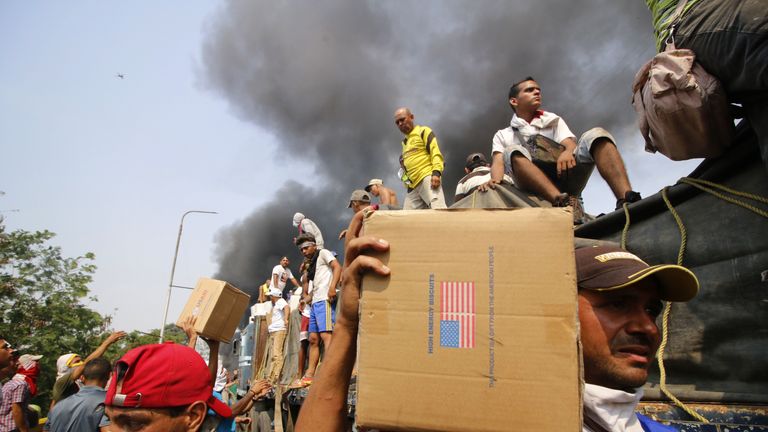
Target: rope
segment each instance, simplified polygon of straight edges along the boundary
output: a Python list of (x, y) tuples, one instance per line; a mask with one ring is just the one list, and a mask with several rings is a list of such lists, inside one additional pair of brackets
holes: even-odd
[[(673, 302), (666, 302), (662, 317), (662, 339), (657, 354), (657, 360), (660, 373), (660, 381), (659, 385), (661, 390), (673, 403), (698, 420), (703, 423), (709, 423), (709, 421), (682, 402), (666, 388), (666, 372), (663, 359), (666, 346), (668, 342), (669, 319)], [(682, 266), (687, 242), (687, 231), (680, 217), (669, 200), (667, 193), (668, 187), (666, 187), (661, 190), (662, 197), (667, 207), (674, 218), (680, 232), (681, 238), (680, 246), (677, 259), (677, 265)]]
[[(768, 212), (744, 201), (726, 195), (722, 192), (762, 203), (768, 204), (768, 198), (758, 195), (736, 190), (710, 181), (687, 177), (679, 179), (678, 183), (687, 184), (713, 196), (746, 209), (768, 219)], [(666, 372), (663, 357), (668, 342), (669, 320), (673, 302), (666, 302), (662, 316), (662, 338), (657, 355), (657, 360), (660, 373), (660, 389), (672, 402), (694, 418), (703, 423), (709, 423), (709, 421), (682, 402), (667, 389), (666, 382)], [(677, 258), (677, 264), (682, 266), (687, 244), (687, 231), (681, 218), (668, 198), (668, 187), (664, 187), (661, 192), (662, 197), (667, 207), (674, 219), (680, 232), (681, 240)], [(626, 202), (623, 206), (626, 221), (621, 237), (621, 247), (625, 249), (630, 222), (629, 213)]]
[(759, 208), (741, 200), (727, 196), (717, 191), (716, 189), (741, 197), (768, 204), (768, 198), (757, 195), (736, 190), (708, 181), (694, 178), (684, 177), (677, 182), (682, 183), (695, 187), (716, 197), (728, 202), (739, 206), (755, 213), (761, 216), (768, 218), (768, 211)]
[(620, 248), (627, 250), (627, 238), (630, 225), (630, 216), (628, 208), (628, 203), (624, 202), (622, 205), (625, 217), (625, 225), (622, 231), (621, 237)]

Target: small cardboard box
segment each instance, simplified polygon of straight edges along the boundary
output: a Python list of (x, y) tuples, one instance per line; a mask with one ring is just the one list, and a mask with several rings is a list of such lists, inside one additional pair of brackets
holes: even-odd
[(226, 343), (230, 342), (239, 323), (244, 313), (248, 308), (250, 296), (224, 281), (205, 278), (200, 278), (184, 308), (176, 324), (179, 325), (185, 321), (189, 315), (197, 316), (195, 328), (199, 335)]
[(578, 336), (577, 293), (571, 213), (563, 209), (534, 209), (506, 210), (432, 210), (375, 212), (364, 221), (364, 231), (390, 241), (390, 251), (378, 257), (393, 270), (389, 279), (371, 275), (364, 276), (359, 337), (358, 387), (356, 411), (358, 426), (385, 430), (430, 431), (580, 431), (582, 378)]

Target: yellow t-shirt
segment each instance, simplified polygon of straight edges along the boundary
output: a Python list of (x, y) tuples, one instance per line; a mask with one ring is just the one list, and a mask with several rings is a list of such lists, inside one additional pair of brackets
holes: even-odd
[(402, 142), (403, 147), (400, 159), (401, 165), (405, 170), (406, 176), (402, 179), (407, 188), (413, 188), (421, 182), (421, 180), (430, 175), (435, 171), (442, 173), (444, 166), (444, 160), (439, 148), (437, 140), (433, 132), (430, 128), (425, 126), (415, 125), (413, 129)]

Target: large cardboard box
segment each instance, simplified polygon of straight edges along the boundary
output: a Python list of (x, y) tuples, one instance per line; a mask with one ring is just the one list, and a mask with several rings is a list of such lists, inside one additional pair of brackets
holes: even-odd
[(365, 234), (373, 234), (390, 241), (390, 251), (379, 256), (392, 270), (391, 277), (364, 276), (359, 337), (358, 389), (356, 413), (359, 426), (387, 430), (432, 431), (580, 431), (582, 374), (579, 351), (576, 280), (571, 213), (563, 209), (377, 211), (364, 221)]
[(205, 278), (199, 278), (196, 287), (191, 294), (176, 324), (179, 325), (186, 320), (188, 316), (192, 315), (197, 317), (195, 328), (199, 335), (226, 343), (230, 342), (239, 323), (244, 313), (248, 308), (250, 296), (224, 281)]

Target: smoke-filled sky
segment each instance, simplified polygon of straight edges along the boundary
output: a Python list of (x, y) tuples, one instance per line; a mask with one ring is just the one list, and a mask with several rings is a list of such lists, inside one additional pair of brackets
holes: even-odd
[[(434, 128), (446, 160), (443, 189), (450, 204), (466, 155), (472, 152), (490, 153), (491, 139), (496, 130), (507, 126), (511, 113), (506, 98), (510, 84), (531, 74), (543, 88), (544, 108), (561, 114), (576, 133), (597, 125), (613, 130), (623, 151), (634, 133), (629, 87), (637, 69), (654, 53), (648, 13), (643, 2), (617, 2), (608, 0), (508, 2), (504, 1), (290, 2), (263, 2), (232, 0), (214, 16), (201, 52), (207, 84), (230, 104), (240, 118), (274, 133), (281, 149), (276, 164), (283, 156), (305, 160), (312, 169), (287, 176), (308, 186), (289, 181), (282, 185), (272, 200), (219, 237), (220, 276), (248, 285), (280, 258), (274, 244), (289, 242), (294, 230), (284, 223), (294, 211), (302, 211), (323, 229), (326, 240), (335, 237), (349, 213), (342, 204), (353, 189), (362, 187), (374, 176), (405, 194), (395, 175), (401, 136), (391, 120), (397, 106), (410, 106), (418, 122)], [(593, 212), (609, 212), (615, 200), (605, 189), (600, 203), (586, 202)]]
[[(4, 2), (0, 8), (0, 139), (3, 162), (0, 177), (0, 213), (8, 229), (49, 229), (59, 234), (51, 244), (60, 245), (68, 257), (94, 251), (98, 268), (92, 287), (97, 311), (115, 315), (115, 327), (126, 330), (158, 328), (161, 320), (181, 215), (188, 210), (218, 211), (218, 215), (190, 214), (186, 219), (173, 283), (191, 287), (198, 277), (218, 275), (249, 291), (265, 279), (282, 254), (290, 255), (296, 273), (299, 255), (291, 241), (296, 232), (290, 217), (299, 210), (319, 224), (331, 248), (341, 252), (341, 244), (332, 242), (351, 214), (346, 207), (350, 192), (380, 177), (403, 198), (406, 192), (395, 176), (402, 136), (393, 123), (393, 110), (402, 104), (411, 107), (418, 122), (434, 128), (446, 159), (444, 191), (449, 204), (468, 152), (489, 152), (494, 132), (506, 126), (511, 115), (506, 96), (510, 83), (532, 74), (543, 87), (544, 108), (562, 115), (576, 134), (596, 124), (609, 128), (617, 138), (635, 189), (648, 196), (692, 170), (697, 161), (674, 163), (661, 156), (646, 154), (633, 124), (629, 88), (636, 69), (654, 52), (649, 13), (641, 0), (528, 1), (304, 1), (210, 0), (106, 2), (99, 0)], [(615, 201), (604, 182), (596, 174), (584, 194), (586, 209), (595, 214), (612, 210)], [(189, 292), (174, 288), (168, 322), (177, 318)]]

